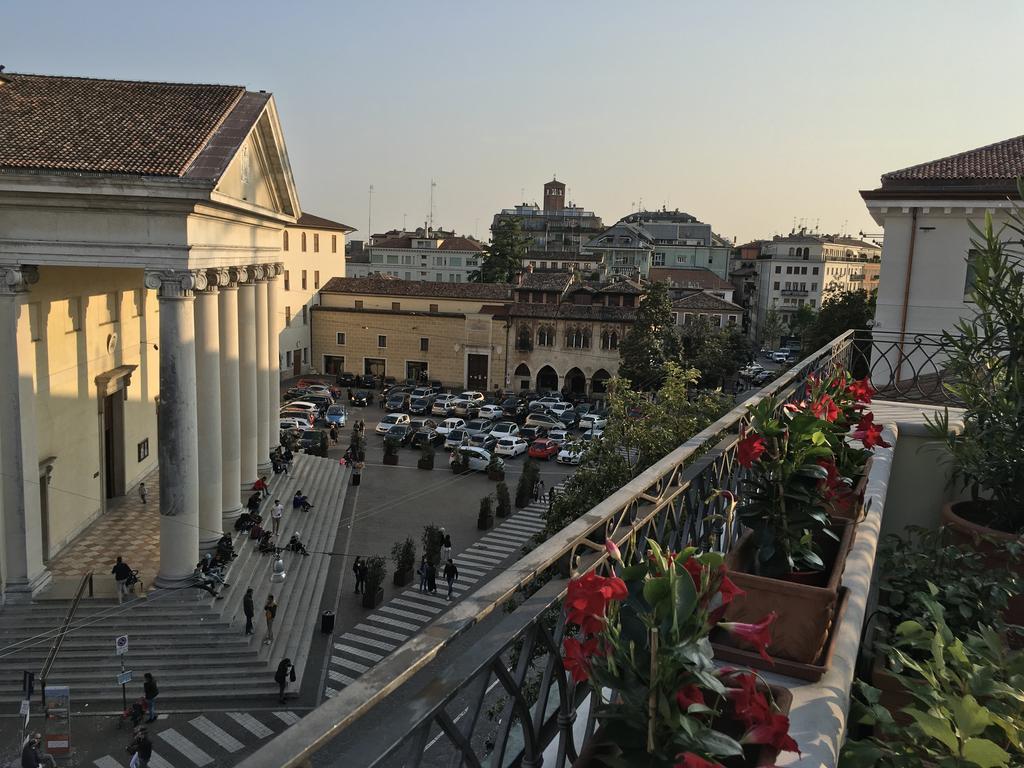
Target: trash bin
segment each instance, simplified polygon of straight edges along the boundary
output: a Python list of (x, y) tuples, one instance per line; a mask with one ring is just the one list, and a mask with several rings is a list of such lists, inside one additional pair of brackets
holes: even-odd
[(361, 474), (362, 473), (356, 472), (352, 476), (352, 483), (351, 481), (352, 486), (360, 486)]
[(335, 613), (332, 611), (325, 611), (322, 613), (321, 624), (321, 631), (325, 634), (329, 634), (333, 632), (335, 624)]

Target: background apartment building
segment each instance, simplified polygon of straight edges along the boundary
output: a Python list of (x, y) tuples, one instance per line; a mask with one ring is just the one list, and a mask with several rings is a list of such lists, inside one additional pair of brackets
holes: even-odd
[(366, 246), (359, 250), (351, 249), (347, 261), (348, 268), (347, 275), (353, 277), (367, 277), (373, 275), (387, 275), (405, 280), (418, 281), (464, 283), (479, 266), (484, 246), (473, 238), (457, 235), (453, 232), (425, 227), (411, 231), (397, 230), (372, 236)]

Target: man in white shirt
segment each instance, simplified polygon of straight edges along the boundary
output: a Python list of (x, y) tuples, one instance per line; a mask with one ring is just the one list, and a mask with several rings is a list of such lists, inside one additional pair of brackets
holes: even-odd
[(279, 499), (275, 499), (275, 503), (271, 513), (272, 521), (272, 529), (275, 536), (279, 535), (279, 530), (284, 510), (283, 506)]

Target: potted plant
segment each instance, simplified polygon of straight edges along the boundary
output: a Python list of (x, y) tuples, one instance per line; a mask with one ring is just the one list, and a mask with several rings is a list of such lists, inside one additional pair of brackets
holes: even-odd
[(386, 576), (386, 562), (383, 556), (374, 555), (367, 558), (367, 578), (362, 603), (364, 608), (372, 609), (378, 607), (383, 603), (384, 593), (384, 583)]
[(842, 764), (854, 768), (901, 768), (905, 766), (957, 766), (991, 768), (1022, 765), (1024, 756), (1020, 734), (1024, 732), (1024, 652), (1009, 649), (994, 630), (983, 625), (976, 630), (958, 636), (947, 625), (942, 607), (933, 602), (929, 607), (930, 618), (927, 622), (907, 621), (897, 627), (893, 644), (884, 650), (895, 662), (908, 705), (902, 708), (899, 722), (880, 701), (880, 691), (860, 682), (858, 706), (851, 713), (852, 720), (875, 728), (875, 738), (848, 739), (842, 754)]
[[(1009, 543), (1024, 538), (1024, 341), (1024, 274), (1019, 239), (1024, 233), (1024, 212), (1015, 205), (1004, 227), (1019, 240), (1015, 242), (994, 230), (991, 216), (986, 215), (984, 229), (974, 227), (970, 265), (973, 277), (970, 292), (975, 314), (956, 323), (952, 332), (942, 333), (946, 387), (964, 403), (963, 425), (959, 433), (950, 430), (948, 412), (930, 420), (933, 436), (942, 442), (952, 466), (952, 487), (968, 493), (969, 499), (944, 506), (942, 520), (956, 532), (964, 545), (977, 547), (988, 555), (991, 567), (1006, 567), (1005, 552)], [(1024, 623), (1024, 598), (1017, 597), (1010, 607), (1012, 623)], [(1024, 184), (1018, 179), (1018, 190), (1024, 193)]]
[[(721, 623), (723, 612), (739, 594), (718, 553), (697, 554), (694, 549), (666, 553), (653, 541), (648, 539), (646, 558), (636, 565), (625, 565), (615, 544), (607, 543), (619, 574), (604, 577), (592, 572), (570, 581), (565, 604), (569, 631), (563, 642), (563, 665), (577, 684), (589, 681), (599, 729), (585, 746), (574, 767), (606, 765), (654, 768), (761, 765), (772, 764), (780, 751), (797, 751), (797, 743), (789, 736), (788, 693), (770, 688), (749, 671), (716, 666), (707, 637), (713, 627), (743, 635), (764, 648), (774, 616), (766, 616), (757, 625)], [(617, 694), (608, 701), (607, 690)]]
[(523, 464), (523, 469), (517, 484), (515, 499), (515, 506), (520, 509), (529, 505), (533, 499), (533, 493), (539, 478), (539, 469), (536, 462), (530, 458)]
[(774, 656), (804, 665), (815, 664), (824, 649), (835, 612), (842, 573), (853, 536), (853, 526), (831, 522), (828, 513), (827, 471), (819, 462), (835, 461), (826, 433), (835, 414), (828, 403), (790, 404), (783, 408), (771, 397), (749, 408), (751, 423), (737, 445), (737, 462), (749, 471), (741, 477), (739, 499), (726, 490), (716, 494), (727, 500), (726, 520), (739, 520), (746, 529), (727, 557), (735, 582), (746, 594), (729, 606), (729, 620), (751, 622), (766, 611), (775, 611), (781, 617), (769, 652)]
[(395, 571), (393, 575), (393, 582), (396, 587), (403, 587), (411, 583), (416, 559), (416, 553), (414, 541), (409, 537), (403, 541), (394, 543), (391, 551), (392, 559), (395, 565)]
[(444, 529), (431, 523), (424, 526), (422, 537), (422, 543), (423, 553), (430, 563), (438, 564), (440, 558), (440, 552), (443, 540), (445, 534)]
[(385, 438), (384, 442), (383, 463), (387, 465), (397, 465), (398, 463), (399, 445), (397, 441), (391, 438)]
[(434, 468), (435, 454), (435, 448), (428, 442), (424, 442), (421, 449), (421, 454), (417, 462), (418, 469), (431, 470)]
[(511, 513), (511, 500), (507, 484), (502, 479), (496, 486), (495, 497), (496, 495), (496, 516), (500, 518), (507, 518)]
[(491, 453), (487, 468), (487, 474), (489, 479), (493, 481), (504, 481), (504, 464), (500, 458), (495, 454)]
[(453, 473), (459, 475), (471, 472), (468, 461), (458, 449), (452, 452), (450, 460), (450, 468)]
[(478, 530), (488, 530), (493, 528), (495, 519), (493, 509), (491, 496), (488, 495), (481, 498), (477, 524)]

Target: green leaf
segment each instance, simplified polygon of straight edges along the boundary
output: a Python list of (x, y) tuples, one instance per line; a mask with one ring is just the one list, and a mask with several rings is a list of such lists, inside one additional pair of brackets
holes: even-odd
[(678, 626), (688, 620), (693, 613), (697, 605), (698, 597), (696, 589), (692, 579), (687, 576), (681, 576), (674, 580), (676, 619)]
[(659, 603), (668, 598), (670, 587), (667, 578), (654, 578), (645, 582), (643, 589), (644, 597), (651, 606), (657, 609)]
[(954, 722), (962, 738), (976, 736), (982, 733), (991, 723), (991, 717), (989, 711), (978, 703), (974, 696), (968, 694), (953, 704), (953, 716)]
[(971, 738), (965, 742), (963, 750), (963, 757), (967, 760), (976, 764), (982, 768), (996, 768), (1009, 765), (1010, 755), (995, 743), (987, 739)]
[(912, 718), (926, 735), (939, 741), (955, 754), (958, 749), (958, 741), (950, 725), (945, 721), (934, 716), (913, 708), (907, 708), (902, 711)]
[(827, 444), (827, 439), (823, 432), (819, 430), (814, 432), (811, 437), (812, 442), (815, 446), (819, 446)]
[(726, 757), (737, 756), (743, 754), (742, 746), (735, 740), (725, 734), (712, 730), (708, 729), (701, 732), (698, 737), (702, 749), (713, 755), (721, 757)]

